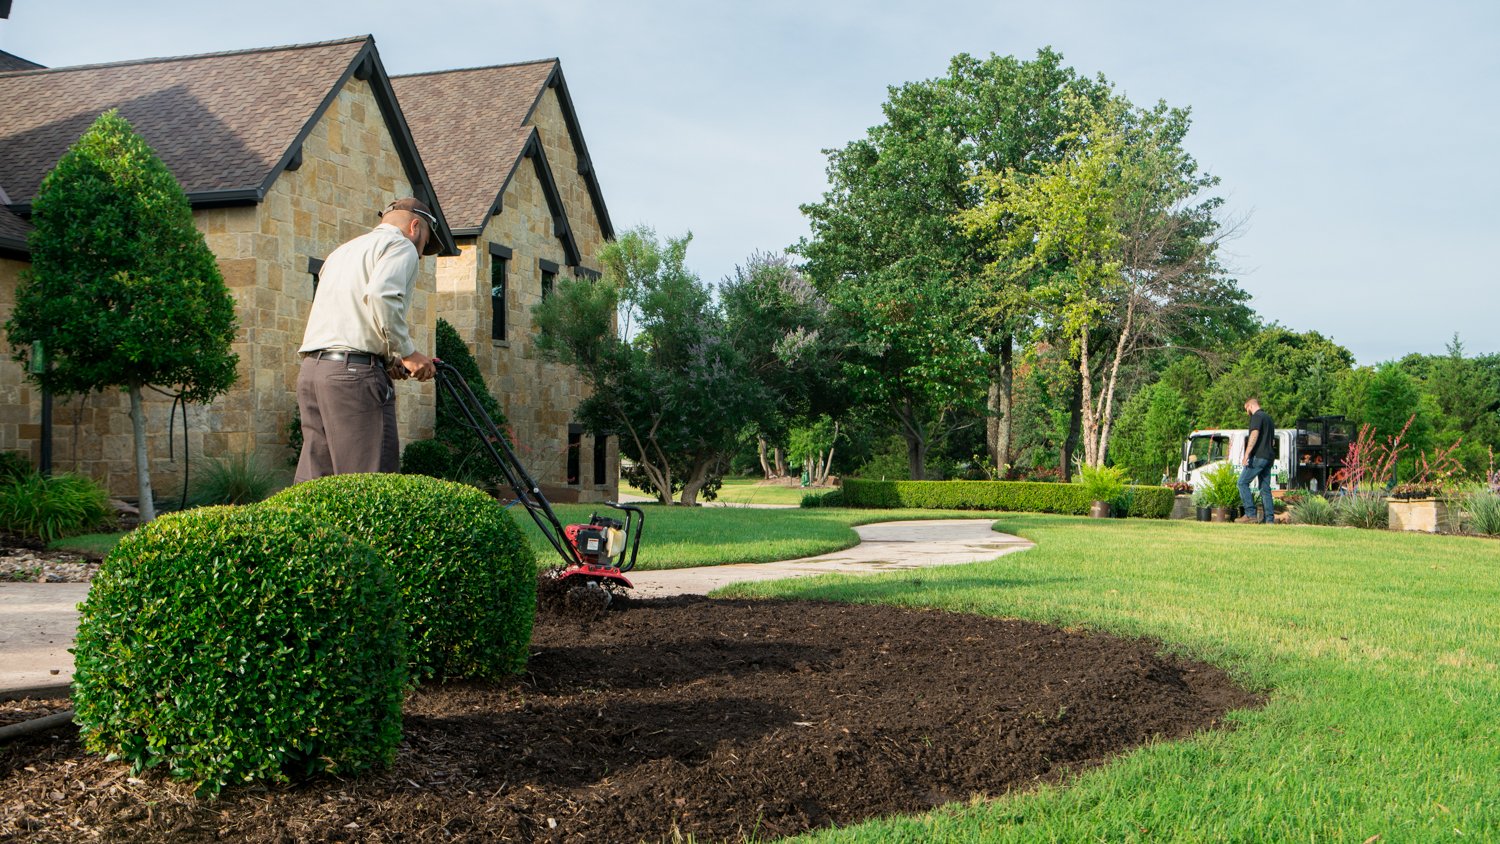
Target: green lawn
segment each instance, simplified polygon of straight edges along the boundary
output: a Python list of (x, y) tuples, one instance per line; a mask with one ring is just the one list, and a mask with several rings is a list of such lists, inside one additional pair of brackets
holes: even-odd
[[(851, 527), (871, 522), (910, 519), (972, 518), (983, 514), (932, 510), (772, 509), (734, 508), (688, 508), (645, 505), (646, 526), (642, 536), (638, 566), (641, 570), (784, 560), (832, 552), (850, 547), (859, 541)], [(512, 517), (522, 526), (537, 551), (540, 564), (547, 567), (561, 562), (528, 515), (518, 508), (511, 508)], [(621, 514), (601, 504), (553, 505), (562, 523), (586, 522), (592, 512), (617, 517)]]
[(1103, 521), (1040, 515), (1005, 515), (996, 528), (1035, 540), (1037, 548), (985, 563), (863, 578), (831, 577), (736, 585), (721, 594), (892, 603), (1043, 621), (1159, 639), (1175, 650), (1225, 666), (1243, 682), (1271, 693), (1267, 707), (1233, 715), (1237, 729), (1144, 748), (1068, 782), (993, 801), (954, 805), (922, 817), (880, 820), (803, 839), (822, 842), (1031, 841), (1326, 842), (1500, 841), (1500, 544), (1492, 540), (1310, 527), (1260, 527), (1137, 520)]
[(62, 550), (91, 555), (103, 556), (108, 554), (119, 540), (129, 532), (119, 532), (86, 534), (62, 538), (49, 543), (48, 548), (54, 550)]

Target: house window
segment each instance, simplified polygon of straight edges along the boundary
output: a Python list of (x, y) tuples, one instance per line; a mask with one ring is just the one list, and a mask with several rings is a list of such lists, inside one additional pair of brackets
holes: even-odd
[(315, 299), (319, 283), (321, 270), (324, 263), (323, 259), (312, 258), (310, 257), (308, 261), (308, 271), (311, 276), (312, 282), (312, 295)]
[(567, 456), (567, 485), (576, 486), (580, 484), (581, 469), (580, 465), (582, 429), (578, 424), (569, 425)]
[(491, 276), (490, 297), (492, 314), (491, 335), (493, 340), (506, 340), (506, 323), (508, 272), (512, 251), (508, 248), (491, 243), (489, 249), (491, 256)]
[(544, 301), (551, 295), (559, 269), (559, 265), (553, 262), (545, 260), (539, 260), (538, 264), (541, 276), (541, 297)]
[(607, 486), (607, 435), (596, 435), (594, 439), (593, 452), (593, 477), (595, 486)]

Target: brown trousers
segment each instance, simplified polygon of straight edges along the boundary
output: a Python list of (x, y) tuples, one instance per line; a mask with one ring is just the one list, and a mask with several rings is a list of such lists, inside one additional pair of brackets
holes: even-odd
[(328, 475), (399, 471), (399, 445), (395, 408), (395, 391), (390, 377), (381, 365), (315, 359), (308, 356), (302, 360), (297, 389), (303, 444), (295, 477), (297, 483)]

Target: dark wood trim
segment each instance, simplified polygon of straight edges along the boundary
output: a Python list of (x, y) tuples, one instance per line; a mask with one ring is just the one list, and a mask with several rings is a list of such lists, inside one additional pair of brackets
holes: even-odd
[(321, 270), (324, 265), (324, 260), (319, 258), (309, 257), (308, 262), (308, 273), (315, 275), (321, 274)]
[(603, 235), (606, 240), (614, 240), (614, 231), (579, 123), (559, 62), (558, 61), (522, 121), (522, 125), (529, 123), (547, 90), (552, 89), (556, 90), (563, 116), (568, 129), (578, 162), (578, 172), (584, 179)]
[(584, 267), (580, 265), (573, 267), (575, 277), (592, 281), (598, 281), (603, 277), (600, 271)]
[(513, 250), (509, 247), (493, 243), (488, 243), (488, 251), (491, 256), (508, 260), (513, 257)]
[(542, 272), (546, 272), (554, 274), (558, 274), (561, 266), (552, 261), (538, 258), (537, 263), (539, 268)]
[[(366, 38), (363, 45), (314, 111), (280, 159), (258, 188), (254, 189), (254, 202), (260, 202), (283, 171), (288, 169), (294, 158), (300, 158), (304, 142), (350, 79), (368, 81), (384, 117), (407, 176), (413, 187), (413, 195), (428, 205), (440, 222), (436, 233), (442, 246), (439, 255), (452, 257), (459, 254), (454, 237), (438, 202), (436, 192), (422, 162), (372, 38)], [(201, 204), (190, 194), (194, 207), (214, 207)], [(371, 219), (378, 219), (378, 209), (371, 209)]]

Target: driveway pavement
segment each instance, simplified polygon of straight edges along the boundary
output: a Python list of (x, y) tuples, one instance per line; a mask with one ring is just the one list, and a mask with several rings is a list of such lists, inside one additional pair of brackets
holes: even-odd
[[(731, 583), (835, 573), (868, 573), (985, 561), (1033, 546), (1032, 542), (990, 530), (990, 519), (887, 522), (856, 527), (861, 543), (843, 551), (802, 559), (770, 563), (711, 566), (660, 571), (632, 572), (630, 577), (640, 598), (704, 593)], [(55, 696), (72, 679), (73, 661), (70, 652), (77, 626), (77, 605), (86, 597), (88, 585), (72, 583), (0, 583), (0, 700), (28, 689)]]

